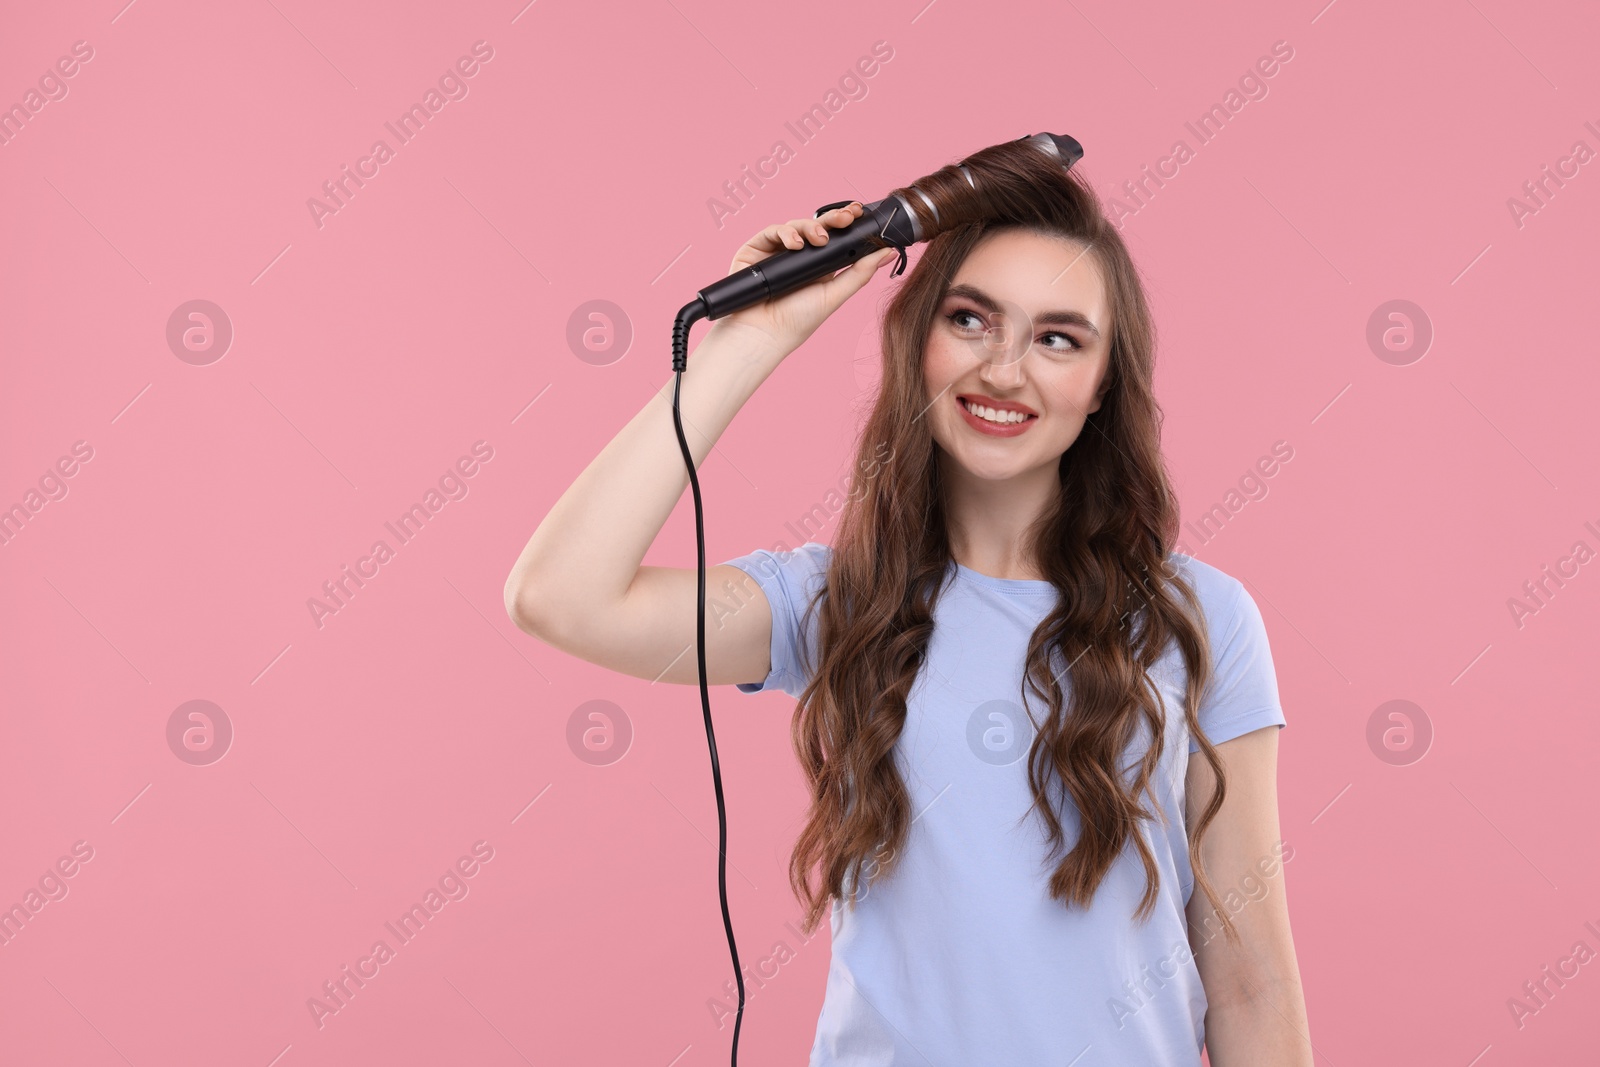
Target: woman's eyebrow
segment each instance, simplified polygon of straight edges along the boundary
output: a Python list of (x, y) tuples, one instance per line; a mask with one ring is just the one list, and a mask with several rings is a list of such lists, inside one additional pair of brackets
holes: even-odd
[[(1085, 314), (1072, 310), (1053, 310), (1044, 312), (1032, 318), (1034, 325), (1063, 325), (1076, 326), (1087, 331), (1097, 339), (1101, 332)], [(1003, 311), (999, 302), (977, 287), (969, 284), (954, 284), (946, 291), (946, 298), (961, 297), (971, 300), (992, 313)]]

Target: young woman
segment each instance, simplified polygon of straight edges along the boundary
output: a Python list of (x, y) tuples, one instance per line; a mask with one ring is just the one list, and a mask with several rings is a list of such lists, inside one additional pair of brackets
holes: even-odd
[[(1282, 877), (1275, 771), (1281, 708), (1263, 617), (1240, 581), (1174, 550), (1178, 513), (1159, 449), (1159, 409), (1152, 395), (1153, 329), (1135, 266), (1088, 185), (1022, 141), (982, 150), (898, 192), (937, 210), (937, 231), (887, 307), (880, 389), (857, 446), (857, 472), (832, 543), (758, 550), (708, 570), (708, 590), (743, 589), (707, 626), (708, 683), (796, 696), (793, 739), (812, 797), (789, 872), (809, 931), (830, 913), (832, 957), (811, 1065), (1197, 1065), (1204, 1045), (1212, 1067), (1308, 1067), (1313, 1062)], [(669, 382), (574, 481), (533, 534), (506, 582), (506, 608), (521, 629), (580, 658), (632, 676), (695, 685), (696, 570), (640, 565), (688, 481), (673, 432)], [(682, 419), (697, 466), (756, 388), (895, 253), (885, 249), (828, 279), (714, 322), (690, 357), (681, 388)], [(859, 218), (858, 204), (763, 229), (736, 253), (730, 273)]]

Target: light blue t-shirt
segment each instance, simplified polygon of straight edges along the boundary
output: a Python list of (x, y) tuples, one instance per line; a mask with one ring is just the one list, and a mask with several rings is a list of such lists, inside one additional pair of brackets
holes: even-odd
[[(1049, 897), (1047, 844), (1026, 777), (1033, 727), (1019, 700), (1028, 637), (1055, 604), (1055, 589), (1043, 580), (999, 579), (952, 563), (955, 574), (937, 600), (928, 657), (911, 690), (895, 758), (910, 795), (913, 821), (897, 870), (875, 881), (863, 878), (852, 909), (835, 900), (831, 914), (832, 955), (810, 1063), (814, 1067), (898, 1067), (902, 1065), (1040, 1067), (1199, 1067), (1207, 1000), (1190, 950), (1184, 909), (1194, 888), (1185, 835), (1184, 784), (1189, 754), (1198, 750), (1183, 716), (1184, 667), (1175, 643), (1151, 673), (1167, 708), (1165, 746), (1154, 789), (1167, 816), (1167, 827), (1146, 821), (1143, 832), (1160, 871), (1159, 901), (1147, 924), (1132, 918), (1147, 879), (1131, 842), (1111, 868), (1086, 912)], [(1238, 580), (1198, 560), (1176, 553), (1170, 558), (1200, 596), (1212, 646), (1214, 678), (1198, 717), (1213, 745), (1269, 725), (1285, 726), (1266, 631), (1257, 605)], [(831, 548), (811, 542), (781, 556), (761, 549), (729, 562), (754, 577), (772, 609), (771, 672), (763, 682), (737, 685), (743, 693), (778, 689), (798, 697), (815, 662), (817, 614), (800, 627), (811, 597), (824, 582)], [(1068, 798), (1060, 816), (1069, 848), (1081, 826)], [(1148, 746), (1149, 731), (1142, 726), (1123, 764), (1131, 768)], [(1049, 706), (1030, 690), (1027, 705), (1041, 718)]]

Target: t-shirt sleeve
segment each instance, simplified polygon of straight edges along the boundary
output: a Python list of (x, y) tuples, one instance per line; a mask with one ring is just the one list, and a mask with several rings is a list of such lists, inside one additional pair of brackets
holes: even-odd
[[(1198, 719), (1206, 736), (1214, 746), (1268, 725), (1287, 725), (1280, 703), (1276, 675), (1264, 622), (1257, 604), (1237, 579), (1232, 592), (1208, 636), (1212, 644), (1213, 674), (1198, 710)], [(1199, 741), (1191, 736), (1188, 747), (1191, 754), (1200, 751)]]
[[(806, 618), (812, 598), (825, 584), (829, 547), (812, 541), (790, 552), (777, 553), (761, 549), (725, 562), (741, 569), (753, 578), (765, 595), (771, 610), (771, 668), (767, 678), (758, 682), (736, 683), (740, 692), (753, 693), (777, 689), (796, 697), (802, 692), (813, 668), (817, 620), (815, 610)], [(802, 622), (808, 623), (802, 635)]]

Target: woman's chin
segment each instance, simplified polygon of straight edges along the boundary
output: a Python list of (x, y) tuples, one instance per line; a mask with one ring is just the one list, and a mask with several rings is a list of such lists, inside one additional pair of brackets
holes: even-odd
[(1010, 481), (1027, 472), (1031, 467), (1014, 457), (1000, 458), (969, 455), (956, 456), (957, 462), (964, 475), (978, 481), (999, 483)]

